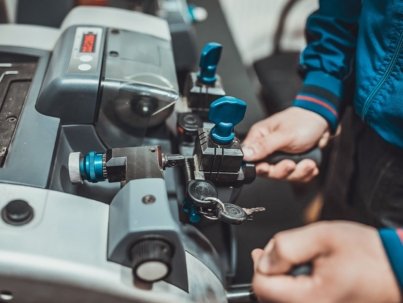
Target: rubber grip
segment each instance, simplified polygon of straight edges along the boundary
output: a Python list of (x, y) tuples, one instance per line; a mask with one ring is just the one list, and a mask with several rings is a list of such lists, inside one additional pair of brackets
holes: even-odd
[(305, 159), (309, 159), (313, 160), (316, 164), (318, 167), (321, 163), (322, 159), (322, 151), (317, 147), (314, 148), (304, 153), (296, 154), (287, 153), (283, 152), (276, 152), (270, 155), (266, 158), (266, 162), (270, 164), (276, 164), (285, 159), (291, 160), (297, 163)]
[(308, 263), (299, 265), (293, 267), (288, 274), (295, 277), (297, 276), (306, 275), (311, 275), (313, 270), (313, 267), (311, 263)]
[[(297, 265), (292, 268), (288, 273), (288, 275), (290, 275), (294, 277), (305, 275), (307, 276), (312, 274), (313, 270), (313, 267), (311, 263), (304, 263), (306, 264)], [(255, 294), (251, 288), (249, 296), (249, 302), (253, 303), (254, 302), (258, 302), (258, 300)], [(231, 301), (233, 302), (235, 303), (235, 301)]]

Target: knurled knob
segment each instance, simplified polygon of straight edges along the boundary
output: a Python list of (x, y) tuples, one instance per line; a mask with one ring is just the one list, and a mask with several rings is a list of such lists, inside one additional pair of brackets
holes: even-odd
[(156, 282), (162, 280), (168, 276), (171, 271), (171, 263), (174, 251), (172, 246), (168, 241), (160, 239), (146, 239), (134, 244), (130, 252), (134, 277), (142, 281), (150, 283)]

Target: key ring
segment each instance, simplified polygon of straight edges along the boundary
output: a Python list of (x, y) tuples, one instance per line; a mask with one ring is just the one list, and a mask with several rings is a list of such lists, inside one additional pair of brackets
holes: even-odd
[[(213, 202), (219, 205), (219, 206), (223, 211), (225, 208), (225, 206), (223, 202), (218, 198), (214, 197), (207, 197), (202, 200)], [(200, 212), (206, 219), (216, 221), (219, 219), (217, 215), (211, 216), (206, 214), (202, 212)]]
[(218, 198), (214, 197), (208, 197), (204, 198), (204, 200), (214, 202), (220, 205), (221, 209), (224, 210), (225, 210), (225, 206), (223, 202)]

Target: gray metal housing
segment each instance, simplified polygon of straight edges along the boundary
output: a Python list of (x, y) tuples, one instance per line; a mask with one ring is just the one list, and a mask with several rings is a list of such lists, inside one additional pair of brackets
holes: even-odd
[[(188, 302), (226, 302), (224, 290), (218, 277), (197, 258), (197, 254), (203, 255), (203, 251), (191, 251), (185, 255), (189, 288), (189, 293), (169, 283), (162, 281), (154, 284), (151, 291), (133, 286), (131, 268), (107, 260), (106, 255), (107, 250), (110, 209), (108, 205), (92, 200), (68, 194), (42, 189), (14, 185), (0, 184), (0, 210), (10, 201), (17, 199), (23, 199), (33, 207), (35, 216), (31, 222), (23, 226), (11, 226), (0, 220), (0, 292), (7, 292), (13, 295), (15, 302), (22, 303), (39, 302), (43, 303), (66, 302), (114, 303), (143, 302), (165, 303)], [(195, 247), (191, 239), (183, 234), (183, 242)], [(182, 270), (181, 265), (177, 265)]]

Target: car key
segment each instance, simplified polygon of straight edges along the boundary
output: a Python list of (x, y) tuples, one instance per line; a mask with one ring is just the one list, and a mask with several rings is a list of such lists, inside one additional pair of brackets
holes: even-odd
[(209, 181), (205, 180), (191, 180), (187, 186), (187, 192), (190, 198), (196, 207), (209, 208), (216, 205), (215, 199), (207, 199), (210, 198), (217, 198), (218, 194), (214, 184)]
[(219, 205), (218, 210), (218, 219), (223, 222), (230, 224), (238, 225), (243, 223), (248, 219), (248, 215), (246, 213), (240, 206), (230, 203), (223, 203), (223, 206)]
[(248, 220), (252, 220), (252, 215), (257, 212), (261, 212), (267, 210), (263, 207), (249, 208), (243, 208), (237, 205), (230, 203), (223, 203), (224, 207), (220, 207), (219, 210), (218, 215), (218, 219), (226, 223), (238, 225), (243, 223)]

